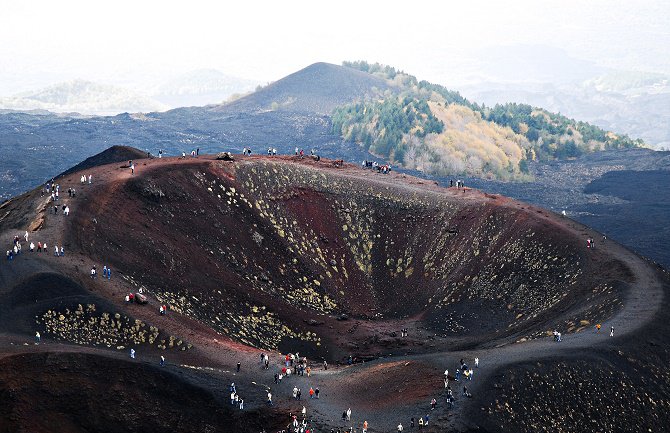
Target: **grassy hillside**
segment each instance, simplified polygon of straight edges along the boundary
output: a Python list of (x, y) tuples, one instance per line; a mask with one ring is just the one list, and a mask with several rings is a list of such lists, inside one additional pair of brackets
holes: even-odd
[(522, 180), (528, 178), (528, 162), (535, 160), (565, 159), (600, 150), (643, 146), (643, 141), (606, 131), (585, 122), (580, 122), (530, 105), (513, 103), (488, 107), (471, 102), (459, 94), (442, 86), (424, 81), (388, 66), (363, 62), (343, 62), (344, 66), (363, 71), (386, 80), (397, 92), (387, 91), (381, 99), (342, 106), (333, 111), (333, 132), (347, 140), (358, 143), (371, 152), (407, 167), (438, 175), (463, 174), (509, 180)]

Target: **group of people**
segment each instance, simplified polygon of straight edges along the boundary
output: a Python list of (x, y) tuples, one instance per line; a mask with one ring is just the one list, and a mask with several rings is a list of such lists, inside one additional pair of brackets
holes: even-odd
[(361, 164), (362, 168), (375, 170), (380, 173), (387, 174), (391, 171), (391, 165), (389, 164), (379, 164), (375, 161), (364, 160)]
[(229, 388), (231, 405), (242, 410), (244, 409), (244, 400), (238, 395), (237, 390), (235, 383), (231, 383), (231, 384)]
[[(302, 357), (297, 353), (289, 353), (281, 357), (281, 366), (274, 374), (274, 384), (280, 386), (283, 378), (291, 376), (305, 376), (310, 377), (312, 368), (306, 357)], [(298, 421), (298, 417), (291, 414), (292, 423), (288, 425), (286, 431), (293, 433), (306, 433), (310, 431), (309, 424), (306, 415), (306, 409), (303, 405), (302, 414), (302, 419)], [(293, 400), (302, 401), (302, 388), (295, 383), (290, 394)], [(318, 386), (310, 385), (308, 393), (310, 399), (320, 399), (320, 390)], [(262, 369), (267, 370), (269, 367), (269, 355), (265, 353), (260, 353), (259, 362)], [(272, 391), (269, 387), (267, 390), (267, 403), (270, 407), (274, 404)], [(327, 369), (327, 363), (323, 361), (324, 370)], [(349, 417), (351, 412), (349, 408)]]
[(85, 174), (81, 174), (83, 175), (80, 178), (80, 182), (81, 184), (85, 184), (88, 180), (88, 184), (92, 184), (92, 175), (90, 174), (89, 173), (88, 178)]
[[(17, 235), (13, 239), (13, 243), (11, 248), (6, 251), (6, 259), (9, 261), (13, 260), (14, 258), (22, 253), (22, 244), (21, 239), (24, 239), (24, 242), (28, 243), (29, 241), (29, 234), (27, 230), (22, 237)], [(34, 241), (30, 241), (28, 248), (30, 252), (48, 252), (48, 247), (47, 243), (43, 243), (39, 240), (36, 245)], [(54, 256), (60, 256), (64, 255), (64, 249), (65, 248), (61, 247), (60, 251), (57, 245), (54, 248)]]
[[(51, 201), (54, 203), (53, 208), (53, 213), (57, 215), (59, 206), (55, 203), (59, 201), (60, 195), (60, 185), (55, 183), (53, 180), (47, 183), (42, 193), (43, 196), (44, 191), (51, 194)], [(69, 215), (70, 211), (69, 205), (64, 202), (61, 206), (63, 214), (66, 216)], [(68, 194), (70, 198), (75, 197), (76, 191), (72, 188), (68, 188)], [(81, 179), (85, 179), (87, 177), (83, 175)]]
[[(430, 416), (431, 415), (427, 414), (425, 416), (421, 417), (418, 418), (418, 422), (415, 422), (415, 418), (411, 416), (410, 423), (410, 428), (413, 429), (417, 423), (420, 431), (424, 427), (429, 425)], [(397, 427), (397, 432), (401, 432), (405, 429), (404, 428), (401, 422)]]
[[(304, 158), (304, 153), (305, 155), (304, 149), (300, 149), (297, 147), (295, 147), (294, 153), (295, 151), (295, 156), (299, 156), (301, 159)], [(311, 156), (313, 156), (315, 155), (315, 151), (316, 150), (312, 149), (310, 151)]]
[[(462, 180), (456, 180), (455, 184), (458, 189), (463, 188), (465, 188), (464, 183)], [(450, 187), (454, 187), (454, 180), (452, 179), (450, 179)]]
[[(103, 269), (103, 279), (111, 280), (111, 268), (104, 264)], [(97, 277), (97, 266), (93, 265), (90, 271), (90, 275), (92, 279), (96, 279)]]

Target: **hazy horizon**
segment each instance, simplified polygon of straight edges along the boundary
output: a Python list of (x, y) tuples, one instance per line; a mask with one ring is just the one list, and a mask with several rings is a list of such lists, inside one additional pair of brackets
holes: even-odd
[(74, 79), (126, 86), (137, 90), (195, 69), (212, 68), (230, 75), (261, 82), (273, 81), (315, 62), (322, 61), (339, 64), (344, 60), (363, 60), (388, 64), (428, 80), (454, 86), (469, 82), (479, 63), (499, 47), (538, 46), (557, 50), (570, 58), (584, 60), (596, 66), (620, 70), (657, 72), (670, 75), (670, 58), (667, 54), (670, 38), (666, 17), (670, 11), (670, 4), (653, 1), (630, 3), (621, 1), (567, 2), (552, 4), (524, 0), (503, 3), (479, 1), (467, 4), (412, 5), (413, 13), (398, 4), (378, 5), (347, 1), (331, 5), (297, 2), (290, 5), (274, 3), (252, 2), (230, 6), (196, 2), (188, 5), (135, 3), (126, 1), (103, 4), (78, 1), (14, 3), (0, 5), (0, 96), (8, 96), (23, 91)]

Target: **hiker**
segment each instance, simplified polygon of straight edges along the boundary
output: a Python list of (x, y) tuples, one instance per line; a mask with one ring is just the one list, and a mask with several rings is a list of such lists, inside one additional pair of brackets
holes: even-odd
[(58, 246), (56, 244), (54, 247), (54, 256), (58, 256), (59, 254)]
[(34, 252), (35, 246), (33, 242), (31, 242), (29, 246), (29, 250), (30, 252)]
[[(107, 279), (110, 280), (111, 280), (111, 267), (108, 267), (107, 270)], [(142, 290), (140, 287), (140, 294)]]
[(344, 411), (342, 415), (342, 420), (343, 422), (346, 421), (346, 417), (347, 417), (346, 411)]
[(471, 369), (469, 369), (469, 379), (471, 382), (474, 374), (474, 371)]
[(346, 412), (347, 417), (347, 421), (350, 421), (351, 419), (351, 410), (349, 407)]
[(301, 400), (301, 390), (302, 389), (298, 388), (297, 395), (297, 400)]
[(368, 423), (366, 419), (363, 424), (363, 433), (367, 433), (368, 425)]
[(428, 426), (429, 422), (429, 416), (427, 413), (424, 418), (424, 426)]
[(613, 337), (614, 335), (614, 326), (611, 326), (610, 331), (610, 337)]
[(419, 430), (423, 429), (424, 423), (423, 417), (419, 417), (418, 424)]
[(88, 184), (91, 184), (92, 182), (92, 175), (89, 174), (88, 179)]
[(293, 391), (293, 398), (297, 400), (298, 399), (297, 396), (298, 390), (297, 386), (294, 386)]
[(397, 426), (397, 431), (400, 432), (404, 431), (403, 430), (403, 427), (401, 423)]
[(323, 364), (324, 371), (325, 370), (329, 369), (328, 368), (327, 360), (326, 362), (324, 359)]
[(61, 245), (60, 250), (60, 256), (64, 256), (64, 246)]
[(315, 392), (313, 388), (311, 386), (309, 391), (310, 399), (313, 399), (315, 394)]
[(234, 391), (231, 391), (230, 395), (230, 399), (231, 405), (234, 405), (235, 399), (236, 394), (235, 393)]
[(237, 364), (237, 372), (240, 372), (241, 364), (239, 361)]
[(436, 400), (434, 397), (431, 401), (431, 410), (434, 410), (436, 406), (437, 401)]
[(94, 265), (91, 269), (90, 274), (90, 275), (92, 279), (96, 279), (96, 269)]
[(160, 305), (159, 310), (160, 315), (165, 315), (165, 311), (164, 310), (163, 305)]
[(242, 410), (244, 409), (244, 401), (240, 396), (239, 401), (239, 409)]
[(161, 367), (165, 365), (165, 357), (162, 355), (161, 354), (160, 361), (160, 365)]
[(70, 212), (70, 209), (68, 205), (65, 205), (64, 211), (63, 212), (65, 216), (68, 216)]
[(317, 386), (315, 389), (315, 395), (316, 399), (319, 399), (319, 396), (320, 390)]
[(410, 424), (410, 428), (413, 429), (415, 425), (415, 421), (414, 417), (411, 417)]
[(596, 332), (599, 332), (601, 328), (601, 324), (599, 322), (597, 325), (596, 323), (595, 329), (596, 327)]
[(268, 391), (267, 396), (267, 401), (270, 406), (272, 406), (273, 405), (272, 400), (272, 396), (271, 392)]
[(131, 359), (135, 359), (135, 353), (136, 353), (134, 349), (132, 347), (130, 350), (130, 357)]
[(35, 344), (39, 344), (41, 341), (41, 336), (38, 330), (35, 335)]
[(131, 175), (134, 175), (134, 171), (135, 167), (134, 164), (131, 164), (130, 168), (131, 170)]
[(476, 369), (477, 368), (479, 367), (479, 358), (477, 357), (475, 357), (474, 361)]

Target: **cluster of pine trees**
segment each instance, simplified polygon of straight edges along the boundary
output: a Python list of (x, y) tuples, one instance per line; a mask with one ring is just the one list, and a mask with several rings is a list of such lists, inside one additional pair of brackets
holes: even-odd
[[(469, 101), (457, 92), (427, 81), (419, 81), (413, 76), (386, 65), (357, 61), (343, 63), (343, 65), (384, 78), (396, 89), (379, 100), (360, 102), (334, 109), (332, 119), (334, 132), (347, 140), (361, 144), (365, 149), (403, 165), (431, 171), (435, 174), (467, 174), (509, 179), (519, 179), (527, 177), (529, 161), (572, 158), (592, 151), (643, 146), (644, 142), (606, 131), (596, 126), (525, 104), (509, 103), (488, 107)], [(485, 150), (480, 152), (462, 150), (469, 140), (475, 146)], [(460, 106), (466, 110), (446, 110), (450, 105)], [(445, 116), (450, 119), (448, 128), (440, 118)], [(431, 161), (418, 167), (416, 160)], [(430, 157), (422, 157), (421, 152), (428, 152)], [(514, 145), (519, 149), (510, 149), (510, 142)], [(486, 122), (497, 126), (487, 127)], [(462, 121), (455, 121), (460, 114)]]

